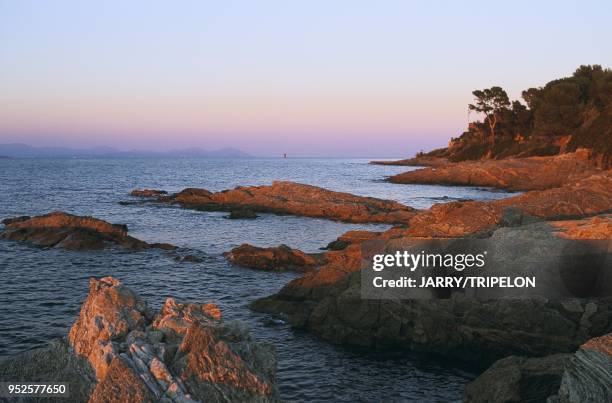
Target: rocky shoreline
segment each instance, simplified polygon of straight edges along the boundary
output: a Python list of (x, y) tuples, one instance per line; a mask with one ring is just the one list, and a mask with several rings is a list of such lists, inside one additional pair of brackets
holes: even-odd
[[(611, 170), (585, 169), (577, 172), (575, 176), (561, 174), (540, 182), (536, 190), (505, 199), (487, 202), (454, 202), (436, 205), (427, 210), (418, 212), (405, 225), (348, 242), (343, 242), (323, 255), (325, 262), (319, 269), (289, 283), (277, 294), (252, 302), (251, 309), (283, 317), (295, 328), (306, 329), (333, 343), (383, 348), (416, 350), (459, 359), (484, 368), (505, 357), (520, 356), (495, 364), (491, 371), (522, 371), (525, 382), (544, 382), (546, 387), (536, 392), (528, 387), (528, 394), (511, 401), (518, 401), (532, 393), (545, 398), (557, 394), (565, 366), (558, 363), (570, 361), (571, 353), (589, 340), (612, 332), (612, 298), (576, 298), (561, 300), (541, 298), (483, 300), (451, 291), (450, 295), (422, 300), (364, 300), (360, 294), (363, 245), (370, 241), (394, 242), (404, 239), (434, 239), (463, 238), (486, 239), (503, 249), (503, 244), (520, 239), (526, 246), (547, 238), (555, 248), (563, 249), (562, 241), (612, 240), (612, 174)], [(522, 254), (531, 254), (523, 258), (546, 260), (551, 249), (536, 249), (509, 255), (506, 263), (496, 269), (509, 274)], [(490, 375), (482, 375), (466, 396), (466, 401), (498, 401), (487, 394), (480, 400), (473, 398), (479, 388), (491, 390)], [(582, 401), (562, 387), (554, 401), (575, 402)], [(497, 380), (501, 388), (512, 388), (510, 379)], [(548, 372), (538, 370), (552, 363), (560, 364)], [(556, 159), (553, 166), (563, 159), (573, 160), (574, 156)], [(609, 365), (612, 361), (608, 355), (604, 360)], [(608, 276), (603, 279), (608, 283), (612, 280)], [(439, 170), (431, 168), (433, 176)]]
[(112, 276), (99, 279), (90, 279), (89, 293), (82, 306), (79, 317), (72, 327), (66, 339), (53, 341), (49, 346), (23, 353), (0, 362), (0, 376), (3, 381), (70, 381), (70, 399), (75, 402), (197, 402), (225, 402), (229, 401), (266, 402), (280, 402), (275, 382), (276, 356), (274, 345), (252, 341), (247, 329), (238, 322), (222, 322), (220, 310), (213, 304), (183, 304), (169, 297), (160, 311), (155, 313), (144, 300)]
[[(558, 402), (598, 401), (608, 389), (612, 345), (612, 298), (607, 294), (601, 297), (490, 299), (452, 289), (425, 299), (363, 299), (361, 289), (365, 245), (374, 242), (389, 244), (426, 239), (477, 239), (506, 252), (495, 269), (501, 273), (515, 273), (531, 260), (560, 266), (551, 250), (579, 249), (585, 240), (608, 240), (607, 253), (612, 235), (612, 171), (594, 168), (580, 152), (558, 156), (457, 163), (430, 160), (427, 168), (398, 175), (394, 182), (488, 186), (528, 192), (501, 200), (450, 202), (419, 211), (393, 201), (363, 197), (290, 182), (276, 182), (269, 186), (253, 186), (213, 193), (203, 189), (189, 188), (175, 194), (147, 188), (130, 193), (142, 203), (158, 203), (205, 211), (229, 211), (237, 219), (255, 218), (257, 213), (288, 214), (357, 223), (385, 223), (398, 225), (384, 232), (350, 231), (328, 244), (321, 253), (305, 253), (285, 245), (265, 248), (244, 244), (223, 254), (232, 264), (263, 271), (296, 271), (305, 273), (273, 295), (251, 302), (251, 309), (283, 318), (294, 328), (311, 331), (331, 343), (415, 351), (459, 359), (481, 369), (492, 366), (465, 389), (467, 402), (528, 400)], [(23, 353), (0, 363), (0, 377), (13, 380), (72, 380), (75, 401), (279, 401), (275, 380), (276, 360), (273, 347), (252, 341), (242, 325), (221, 322), (221, 312), (212, 304), (181, 304), (169, 298), (159, 313), (152, 312), (141, 298), (112, 277), (90, 281), (90, 292), (67, 338), (52, 342), (48, 347)], [(97, 250), (111, 246), (132, 250), (176, 248), (168, 244), (150, 244), (127, 235), (127, 227), (92, 218), (56, 212), (41, 216), (5, 219), (0, 238), (72, 250)], [(612, 278), (601, 276), (601, 290), (610, 291), (604, 286)], [(200, 258), (190, 255), (178, 260), (195, 262)], [(401, 164), (426, 163), (424, 159), (415, 159)], [(35, 365), (44, 359), (49, 365)]]
[(573, 153), (544, 157), (512, 158), (497, 160), (468, 161), (436, 164), (430, 167), (407, 172), (388, 177), (389, 182), (401, 184), (426, 184), (488, 187), (512, 191), (544, 190), (556, 187), (560, 187), (569, 182), (588, 177), (603, 171), (593, 166), (587, 150), (580, 150)]

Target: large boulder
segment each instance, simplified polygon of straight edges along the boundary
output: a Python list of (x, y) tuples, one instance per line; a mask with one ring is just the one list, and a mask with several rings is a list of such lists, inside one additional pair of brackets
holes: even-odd
[[(267, 402), (279, 400), (275, 382), (276, 356), (273, 345), (253, 341), (247, 329), (237, 322), (221, 322), (221, 311), (213, 304), (184, 304), (168, 298), (159, 313), (155, 314), (140, 297), (115, 278), (90, 279), (90, 292), (81, 309), (79, 317), (68, 334), (68, 345), (62, 341), (54, 342), (50, 346), (18, 355), (0, 363), (0, 372), (3, 380), (30, 381), (59, 379), (71, 382), (71, 401), (110, 402), (158, 402), (224, 402), (228, 401)], [(49, 357), (54, 362), (31, 364), (30, 359)], [(60, 368), (57, 374), (44, 378), (56, 367)]]
[(139, 250), (151, 248), (170, 249), (176, 249), (173, 245), (156, 243), (150, 244), (128, 235), (127, 225), (114, 224), (92, 217), (74, 215), (57, 211), (48, 214), (34, 217), (24, 216), (2, 220), (6, 228), (0, 233), (0, 238), (18, 241), (22, 241), (45, 247), (54, 247), (72, 250), (96, 250), (103, 249), (109, 246), (115, 246), (131, 250)]
[(571, 359), (567, 368), (564, 372), (559, 390), (558, 396), (552, 402), (566, 403), (601, 402), (609, 401), (612, 393), (612, 332), (603, 336), (592, 339), (583, 344)]

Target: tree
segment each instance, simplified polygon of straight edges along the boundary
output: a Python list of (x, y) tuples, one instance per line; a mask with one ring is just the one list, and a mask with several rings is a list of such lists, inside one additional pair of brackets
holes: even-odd
[(488, 89), (480, 90), (476, 90), (472, 92), (475, 98), (475, 104), (469, 104), (469, 109), (481, 113), (485, 113), (485, 120), (489, 126), (491, 134), (491, 144), (493, 148), (495, 145), (495, 127), (497, 123), (499, 113), (510, 106), (509, 98), (506, 92), (499, 86), (495, 86)]

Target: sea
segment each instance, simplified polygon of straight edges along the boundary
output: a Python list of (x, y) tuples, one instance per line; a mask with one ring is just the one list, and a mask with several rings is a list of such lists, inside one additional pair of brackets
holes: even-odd
[(214, 302), (220, 306), (224, 320), (240, 320), (249, 325), (253, 339), (269, 341), (276, 346), (278, 357), (277, 379), (282, 400), (293, 402), (460, 401), (464, 386), (476, 376), (461, 364), (413, 352), (381, 351), (330, 344), (307, 332), (294, 330), (280, 320), (249, 310), (247, 305), (253, 300), (275, 293), (299, 274), (286, 272), (263, 272), (230, 265), (221, 254), (244, 242), (263, 247), (284, 244), (313, 253), (350, 229), (385, 230), (387, 225), (341, 223), (323, 219), (265, 214), (254, 220), (228, 220), (224, 212), (202, 212), (167, 206), (143, 205), (120, 205), (120, 201), (133, 200), (128, 193), (135, 188), (163, 189), (172, 192), (194, 187), (217, 191), (238, 186), (271, 184), (274, 180), (288, 180), (361, 195), (395, 200), (419, 209), (459, 199), (487, 200), (508, 197), (508, 193), (481, 188), (391, 184), (384, 181), (385, 177), (415, 168), (373, 165), (366, 159), (0, 159), (0, 219), (20, 215), (38, 215), (58, 210), (80, 215), (90, 215), (115, 223), (127, 224), (130, 235), (146, 241), (172, 243), (202, 258), (200, 263), (176, 262), (167, 252), (156, 250), (136, 252), (109, 250), (88, 252), (36, 247), (0, 239), (0, 359), (44, 345), (54, 338), (65, 336), (78, 316), (80, 307), (87, 294), (89, 277), (114, 276), (139, 293), (154, 307), (159, 307), (167, 297), (189, 302)]

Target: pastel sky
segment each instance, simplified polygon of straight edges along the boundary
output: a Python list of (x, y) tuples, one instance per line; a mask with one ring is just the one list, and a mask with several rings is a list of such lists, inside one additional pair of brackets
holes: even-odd
[(462, 133), (467, 123), (467, 107), (473, 90), (499, 84), (514, 98), (520, 97), (520, 90), (571, 74), (580, 64), (600, 64), (612, 68), (612, 1), (344, 1), (338, 0), (314, 1), (70, 1), (0, 0), (0, 143), (21, 142), (39, 146), (56, 145), (78, 147), (106, 145), (120, 148), (165, 149), (197, 146), (205, 148), (235, 147), (256, 155), (327, 156), (410, 157), (416, 151), (445, 145), (450, 137)]

